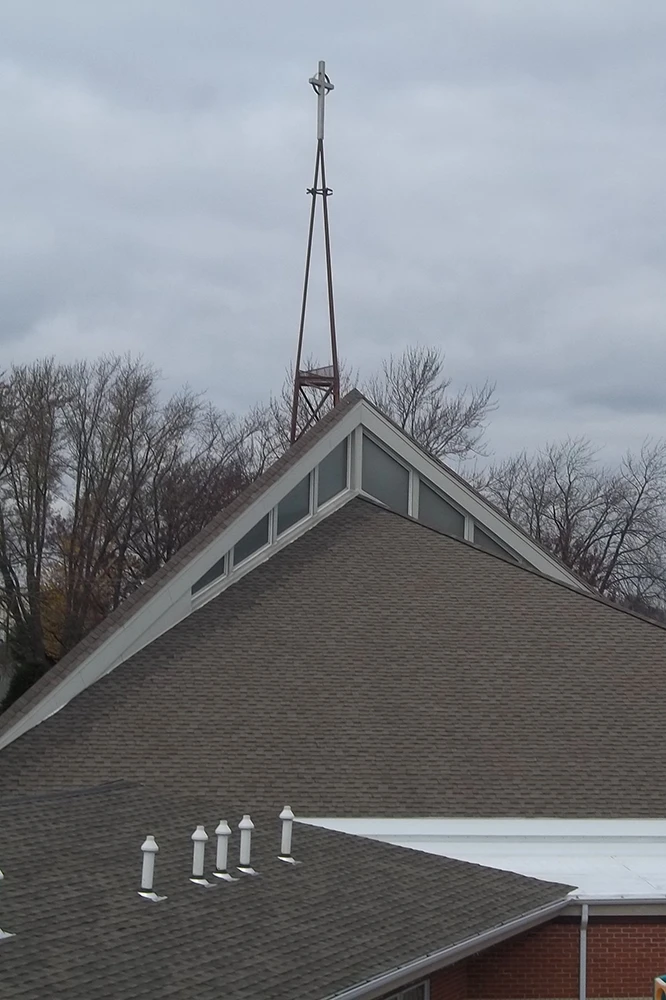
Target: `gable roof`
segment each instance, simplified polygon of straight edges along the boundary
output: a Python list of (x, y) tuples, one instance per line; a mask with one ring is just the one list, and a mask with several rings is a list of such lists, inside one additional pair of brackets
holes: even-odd
[(3, 750), (0, 789), (4, 794), (122, 778), (157, 782), (177, 790), (225, 788), (233, 799), (298, 801), (303, 816), (484, 816), (641, 817), (659, 815), (666, 749), (654, 721), (654, 708), (666, 695), (666, 630), (611, 605), (359, 498), (350, 502), (78, 696), (60, 712)]
[[(513, 546), (520, 558), (536, 568), (584, 590), (590, 590), (570, 570), (514, 524), (449, 468), (431, 457), (355, 389), (168, 562), (129, 597), (65, 657), (0, 716), (0, 748), (59, 709), (81, 691), (191, 613), (204, 600), (209, 600), (221, 585), (227, 586), (294, 538), (361, 492), (363, 484), (361, 451), (367, 430), (410, 469), (410, 513), (417, 515), (419, 483), (434, 484), (464, 515), (466, 537), (472, 538), (478, 527), (497, 534), (505, 545)], [(350, 458), (347, 487), (321, 510), (311, 498), (311, 514), (293, 531), (280, 539), (275, 527), (269, 529), (271, 543), (249, 562), (220, 583), (195, 596), (193, 584), (223, 556), (259, 518), (275, 516), (279, 501), (320, 463), (335, 446), (345, 440)]]
[[(293, 839), (294, 856), (303, 863), (291, 868), (278, 860), (279, 820), (253, 815), (252, 861), (261, 876), (207, 890), (191, 884), (191, 831), (201, 822), (209, 832), (206, 873), (210, 877), (215, 853), (213, 832), (220, 818), (220, 798), (170, 797), (151, 789), (121, 784), (7, 801), (0, 806), (0, 856), (3, 860), (2, 926), (17, 936), (0, 944), (0, 997), (14, 1000), (35, 997), (112, 1000), (161, 1000), (164, 996), (235, 1000), (321, 1000), (440, 952), (452, 951), (471, 940), (477, 952), (490, 932), (511, 933), (511, 923), (529, 916), (533, 924), (547, 919), (566, 903), (568, 887), (296, 824)], [(149, 830), (160, 846), (155, 869), (155, 889), (167, 898), (156, 905), (139, 898), (140, 845)], [(225, 813), (234, 831), (229, 850), (230, 862), (238, 857), (237, 830), (238, 810)]]

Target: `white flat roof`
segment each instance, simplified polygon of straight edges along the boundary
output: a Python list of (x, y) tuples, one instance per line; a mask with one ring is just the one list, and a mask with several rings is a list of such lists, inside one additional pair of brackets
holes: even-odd
[(577, 897), (595, 899), (666, 898), (666, 820), (535, 819), (337, 818), (307, 818), (299, 821), (395, 844), (400, 846), (575, 886)]

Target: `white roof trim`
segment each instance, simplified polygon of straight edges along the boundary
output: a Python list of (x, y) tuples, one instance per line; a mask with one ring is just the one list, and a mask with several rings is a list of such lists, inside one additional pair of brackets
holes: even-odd
[(362, 817), (301, 818), (297, 821), (362, 836), (381, 837), (432, 836), (494, 839), (511, 838), (597, 838), (601, 837), (622, 838), (666, 838), (666, 818), (635, 819), (631, 818), (606, 819), (602, 818), (573, 819), (540, 817), (536, 818), (506, 817), (469, 818), (461, 817), (410, 817), (406, 818)]

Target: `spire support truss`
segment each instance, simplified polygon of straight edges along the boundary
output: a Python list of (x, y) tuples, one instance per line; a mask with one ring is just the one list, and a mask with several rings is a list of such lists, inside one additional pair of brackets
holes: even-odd
[[(337, 348), (328, 201), (333, 192), (327, 185), (324, 150), (325, 100), (333, 85), (325, 71), (325, 63), (320, 61), (316, 75), (309, 80), (317, 96), (317, 143), (313, 186), (306, 190), (311, 200), (305, 270), (298, 338), (290, 432), (290, 440), (292, 444), (333, 405), (338, 403), (340, 396), (340, 378)], [(328, 311), (331, 352), (329, 365), (316, 368), (303, 368), (303, 345), (317, 203), (321, 199), (323, 223)]]

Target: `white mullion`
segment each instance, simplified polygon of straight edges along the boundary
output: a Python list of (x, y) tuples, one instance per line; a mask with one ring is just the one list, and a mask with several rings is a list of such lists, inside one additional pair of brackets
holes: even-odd
[(408, 514), (416, 519), (418, 518), (419, 506), (420, 482), (420, 478), (414, 469), (410, 469), (410, 483), (408, 509)]
[(317, 464), (312, 471), (310, 478), (309, 501), (309, 515), (312, 516), (317, 510), (318, 485), (319, 481), (319, 464)]
[(363, 428), (361, 424), (355, 428), (352, 436), (348, 439), (351, 447), (348, 446), (348, 462), (349, 466), (348, 471), (348, 477), (349, 487), (353, 490), (361, 492), (362, 486), (362, 450)]

